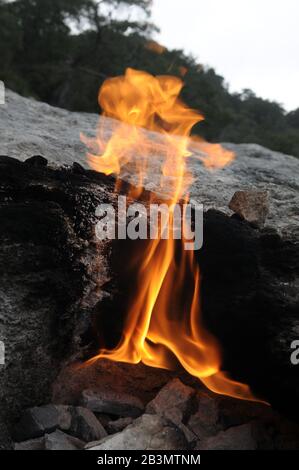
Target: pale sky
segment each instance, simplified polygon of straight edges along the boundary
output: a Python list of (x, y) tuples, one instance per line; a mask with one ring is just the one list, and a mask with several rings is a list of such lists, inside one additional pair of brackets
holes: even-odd
[(161, 29), (161, 33), (156, 36), (157, 41), (169, 48), (182, 49), (196, 57), (200, 63), (210, 65), (228, 82), (230, 91), (240, 91), (245, 88), (251, 88), (257, 95), (267, 99), (279, 101), (288, 111), (299, 107), (299, 0), (154, 0), (152, 20)]

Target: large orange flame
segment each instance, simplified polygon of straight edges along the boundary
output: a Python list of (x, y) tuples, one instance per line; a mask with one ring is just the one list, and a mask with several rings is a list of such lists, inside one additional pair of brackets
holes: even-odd
[[(221, 349), (217, 341), (206, 329), (202, 321), (200, 309), (200, 273), (192, 251), (181, 250), (179, 263), (175, 257), (176, 241), (172, 238), (165, 240), (160, 238), (149, 242), (144, 252), (137, 257), (138, 275), (136, 294), (127, 314), (122, 337), (117, 347), (112, 350), (101, 350), (93, 360), (103, 358), (132, 363), (142, 362), (152, 367), (171, 368), (176, 359), (191, 374), (197, 377), (213, 391), (249, 400), (254, 399), (248, 386), (231, 380), (221, 369)], [(189, 136), (193, 125), (204, 118), (198, 112), (187, 107), (178, 98), (183, 85), (179, 78), (168, 76), (154, 77), (147, 73), (129, 69), (124, 76), (105, 80), (99, 94), (99, 102), (105, 117), (114, 118), (112, 135), (108, 135), (101, 119), (96, 140), (82, 139), (93, 150), (88, 153), (89, 164), (94, 170), (107, 174), (121, 175), (123, 168), (130, 164), (138, 179), (139, 195), (153, 165), (160, 165), (160, 186), (158, 190), (163, 193), (166, 188), (171, 217), (171, 208), (180, 200), (189, 198), (187, 193), (191, 180), (186, 168), (186, 157), (191, 155), (190, 148), (195, 145), (200, 147), (202, 159), (208, 168), (222, 167), (234, 158), (234, 154), (218, 146), (200, 142), (190, 142)]]

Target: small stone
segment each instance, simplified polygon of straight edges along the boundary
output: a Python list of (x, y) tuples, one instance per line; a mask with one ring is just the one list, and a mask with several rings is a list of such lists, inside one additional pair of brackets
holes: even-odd
[(69, 431), (71, 427), (72, 419), (72, 407), (65, 405), (55, 405), (55, 407), (58, 413), (58, 427), (63, 431)]
[(150, 413), (162, 414), (164, 415), (171, 411), (173, 417), (174, 416), (172, 412), (174, 411), (180, 416), (181, 420), (185, 419), (187, 415), (191, 412), (193, 404), (193, 399), (195, 395), (195, 390), (190, 387), (183, 384), (180, 380), (175, 378), (162, 388), (153, 400), (149, 402), (146, 408), (146, 412), (152, 414)]
[(136, 418), (142, 414), (144, 407), (140, 399), (131, 395), (111, 390), (109, 391), (104, 391), (84, 390), (82, 393), (82, 404), (87, 408), (98, 413), (105, 413), (122, 417), (129, 417)]
[(58, 426), (58, 419), (59, 415), (57, 410), (54, 405), (47, 405), (39, 407), (35, 407), (25, 410), (20, 420), (15, 427), (14, 434), (15, 440), (19, 442), (37, 437), (41, 437), (46, 432), (51, 432), (55, 430)]
[(264, 224), (269, 211), (269, 195), (267, 191), (261, 191), (254, 190), (250, 191), (236, 191), (231, 200), (228, 207), (242, 218), (255, 225), (261, 228)]
[(111, 434), (112, 434), (123, 431), (128, 425), (132, 424), (134, 418), (128, 417), (124, 418), (120, 418), (116, 420), (112, 421), (109, 421), (107, 425), (107, 429), (110, 435)]
[(188, 443), (190, 444), (196, 441), (197, 441), (197, 437), (193, 431), (191, 430), (184, 424), (182, 415), (181, 411), (176, 409), (177, 408), (172, 408), (167, 410), (161, 415), (164, 417), (170, 422), (174, 424), (184, 435)]
[(106, 436), (107, 436), (107, 432), (91, 410), (81, 407), (77, 407), (72, 409), (72, 421), (70, 431), (70, 433), (86, 442), (95, 441), (99, 440)]
[(46, 167), (48, 164), (48, 160), (44, 157), (40, 155), (35, 155), (25, 160), (24, 164), (31, 167)]
[(172, 426), (164, 419), (161, 416), (144, 414), (121, 432), (107, 437), (100, 441), (92, 443), (93, 445), (88, 444), (85, 448), (89, 450), (105, 451), (110, 450), (184, 450), (188, 446), (185, 438), (179, 429)]
[(146, 408), (146, 412), (150, 414), (153, 413), (161, 415), (172, 423), (178, 428), (179, 428), (184, 435), (189, 444), (197, 440), (194, 433), (185, 424), (185, 422), (189, 417), (194, 405), (194, 401), (195, 391), (190, 387), (185, 385), (178, 379), (174, 379), (164, 386), (153, 400), (149, 402)]
[(258, 447), (256, 440), (254, 438), (251, 423), (242, 425), (230, 428), (225, 431), (221, 431), (214, 436), (207, 437), (199, 441), (198, 445), (196, 447), (197, 450), (256, 450)]
[(216, 398), (204, 392), (200, 392), (198, 395), (198, 406), (197, 410), (190, 418), (188, 422), (188, 426), (194, 433), (199, 439), (217, 434), (221, 429), (219, 422), (218, 402)]
[(45, 448), (45, 441), (44, 436), (39, 438), (27, 440), (19, 443), (15, 443), (14, 448), (14, 450), (44, 450)]
[(54, 450), (52, 451), (61, 450), (79, 450), (84, 448), (85, 443), (78, 439), (63, 432), (59, 430), (57, 430), (50, 434), (46, 434), (44, 440), (45, 438), (45, 450)]

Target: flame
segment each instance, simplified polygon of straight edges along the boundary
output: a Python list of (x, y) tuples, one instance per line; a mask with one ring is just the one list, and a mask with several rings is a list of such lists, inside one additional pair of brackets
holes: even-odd
[(216, 144), (208, 143), (198, 136), (192, 136), (190, 146), (195, 153), (195, 157), (202, 161), (207, 169), (213, 169), (222, 168), (231, 163), (235, 158), (235, 154), (231, 151), (223, 148), (220, 144)]
[[(166, 240), (159, 238), (149, 242), (144, 252), (136, 256), (135, 263), (138, 268), (138, 277), (135, 296), (127, 313), (122, 337), (117, 347), (112, 350), (102, 349), (92, 361), (102, 358), (131, 363), (142, 362), (150, 366), (171, 369), (177, 361), (192, 375), (199, 378), (206, 386), (215, 392), (250, 400), (255, 399), (248, 386), (231, 380), (221, 369), (221, 349), (216, 339), (206, 330), (201, 316), (200, 299), (200, 272), (192, 251), (180, 250), (180, 260), (175, 256), (177, 243), (184, 243), (170, 238)], [(138, 178), (138, 195), (144, 186), (151, 165), (160, 158), (160, 188), (162, 192), (167, 185), (168, 203), (170, 208), (183, 198), (188, 201), (188, 190), (191, 180), (186, 167), (186, 158), (191, 155), (189, 135), (193, 126), (203, 119), (202, 115), (183, 104), (178, 97), (183, 85), (180, 79), (170, 76), (154, 77), (147, 73), (128, 68), (124, 76), (109, 79), (104, 82), (99, 94), (99, 103), (105, 117), (114, 118), (112, 135), (108, 135), (100, 119), (96, 140), (82, 138), (91, 150), (87, 155), (90, 166), (95, 170), (107, 174), (113, 173), (120, 176), (123, 168), (130, 164)], [(226, 151), (218, 145), (201, 142), (191, 142), (191, 146), (199, 146), (203, 163), (209, 168), (221, 167), (229, 163), (234, 157), (233, 153)], [(170, 219), (174, 215), (170, 209)]]

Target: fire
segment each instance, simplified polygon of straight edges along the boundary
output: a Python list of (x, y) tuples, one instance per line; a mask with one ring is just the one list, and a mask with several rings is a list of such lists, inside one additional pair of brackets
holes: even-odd
[[(184, 243), (170, 237), (166, 240), (160, 237), (149, 242), (144, 252), (137, 255), (134, 261), (138, 271), (136, 294), (127, 313), (122, 337), (117, 347), (112, 350), (102, 349), (93, 360), (101, 358), (131, 363), (142, 362), (150, 366), (171, 369), (177, 360), (192, 375), (199, 378), (206, 386), (215, 392), (250, 400), (254, 399), (248, 386), (231, 380), (221, 369), (221, 349), (216, 339), (206, 330), (201, 316), (200, 299), (200, 273), (192, 251), (180, 250), (180, 260), (176, 255), (177, 243)], [(138, 177), (137, 191), (128, 195), (136, 197), (140, 194), (153, 165), (160, 165), (160, 188), (162, 194), (166, 187), (171, 218), (171, 208), (182, 199), (188, 200), (188, 189), (192, 180), (186, 168), (186, 160), (191, 154), (190, 147), (197, 146), (202, 152), (200, 157), (207, 168), (221, 167), (229, 163), (234, 157), (233, 153), (225, 150), (220, 146), (201, 142), (190, 142), (189, 138), (192, 127), (204, 118), (198, 112), (187, 107), (179, 98), (183, 84), (180, 79), (170, 76), (154, 77), (144, 72), (127, 69), (126, 75), (106, 80), (99, 93), (99, 103), (105, 116), (113, 119), (113, 135), (108, 135), (100, 120), (96, 140), (82, 138), (91, 150), (87, 155), (90, 166), (99, 172), (121, 176), (123, 169), (129, 165)]]

